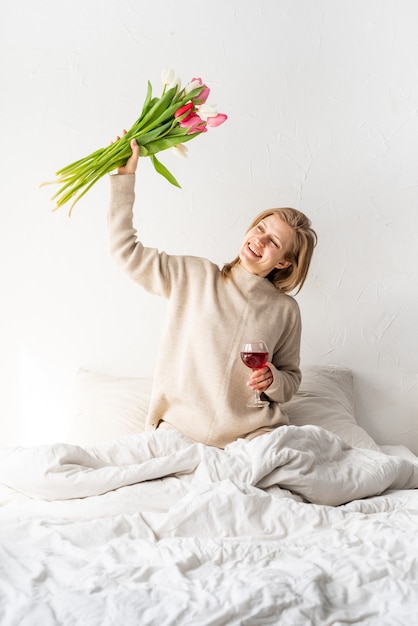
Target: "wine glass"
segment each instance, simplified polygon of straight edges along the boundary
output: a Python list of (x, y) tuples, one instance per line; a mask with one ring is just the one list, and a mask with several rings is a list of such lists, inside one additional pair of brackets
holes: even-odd
[[(248, 367), (253, 370), (259, 369), (265, 366), (268, 359), (268, 349), (265, 343), (260, 340), (244, 343), (242, 346), (240, 355), (243, 363)], [(256, 390), (254, 390), (254, 398), (245, 405), (248, 407), (262, 407), (268, 405), (269, 401), (261, 400), (260, 393)]]

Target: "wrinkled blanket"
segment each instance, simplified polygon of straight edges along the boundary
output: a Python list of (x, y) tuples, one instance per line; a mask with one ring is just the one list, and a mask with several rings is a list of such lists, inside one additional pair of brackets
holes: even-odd
[(63, 443), (27, 448), (23, 447), (5, 448), (0, 451), (0, 482), (16, 491), (33, 498), (48, 500), (64, 500), (99, 495), (130, 485), (163, 477), (186, 475), (196, 484), (213, 483), (226, 480), (263, 489), (274, 485), (298, 495), (307, 502), (335, 506), (359, 499), (380, 494), (388, 489), (418, 489), (418, 465), (406, 459), (388, 456), (381, 452), (351, 447), (338, 437), (317, 426), (283, 426), (272, 432), (249, 441), (239, 440), (229, 445), (223, 450), (193, 442), (174, 430), (164, 430), (125, 437), (99, 446), (85, 448)]

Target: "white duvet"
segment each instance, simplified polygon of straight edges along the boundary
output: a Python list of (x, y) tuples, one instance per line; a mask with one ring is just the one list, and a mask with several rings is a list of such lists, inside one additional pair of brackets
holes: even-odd
[(418, 624), (418, 489), (418, 464), (370, 450), (353, 449), (320, 427), (288, 427), (248, 442), (238, 441), (223, 451), (193, 443), (173, 431), (124, 438), (99, 447), (82, 448), (66, 445), (3, 450), (0, 463), (0, 478), (5, 485), (0, 492), (0, 622), (1, 626), (33, 625), (203, 625), (312, 624), (316, 625), (363, 624)]

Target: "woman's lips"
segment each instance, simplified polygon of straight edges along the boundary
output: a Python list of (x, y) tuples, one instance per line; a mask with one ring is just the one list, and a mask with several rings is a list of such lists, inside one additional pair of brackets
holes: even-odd
[(253, 244), (248, 243), (247, 246), (248, 249), (252, 255), (258, 258), (262, 257), (261, 256), (258, 252), (252, 245)]

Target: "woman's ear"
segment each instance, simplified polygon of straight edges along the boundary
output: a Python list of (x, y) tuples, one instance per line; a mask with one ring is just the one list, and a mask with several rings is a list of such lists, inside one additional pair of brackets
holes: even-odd
[(288, 260), (284, 260), (277, 263), (275, 267), (278, 269), (285, 269), (292, 265), (292, 263)]

